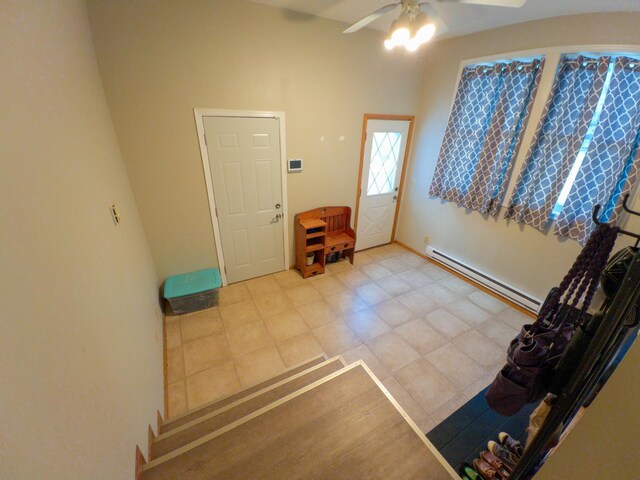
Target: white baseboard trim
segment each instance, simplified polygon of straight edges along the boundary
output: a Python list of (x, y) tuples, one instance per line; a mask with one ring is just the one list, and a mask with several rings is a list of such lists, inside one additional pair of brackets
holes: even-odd
[(431, 259), (468, 278), (490, 290), (508, 299), (514, 303), (531, 312), (536, 313), (538, 312), (542, 304), (541, 300), (517, 288), (507, 284), (492, 276), (466, 264), (441, 250), (428, 246), (427, 245), (425, 253)]

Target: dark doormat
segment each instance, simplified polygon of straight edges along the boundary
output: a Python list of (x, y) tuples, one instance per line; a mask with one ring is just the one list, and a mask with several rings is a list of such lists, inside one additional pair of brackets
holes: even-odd
[(488, 387), (487, 387), (446, 419), (426, 434), (427, 437), (454, 469), (459, 470), (460, 465), (464, 462), (472, 463), (474, 458), (477, 458), (482, 451), (487, 449), (487, 443), (491, 440), (498, 441), (498, 433), (505, 431), (524, 445), (526, 438), (526, 428), (529, 422), (529, 416), (538, 404), (527, 405), (519, 412), (513, 416), (507, 417), (498, 414), (489, 408), (484, 395)]

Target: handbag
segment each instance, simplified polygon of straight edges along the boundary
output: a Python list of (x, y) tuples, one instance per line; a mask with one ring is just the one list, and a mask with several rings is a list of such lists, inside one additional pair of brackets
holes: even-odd
[(597, 288), (600, 277), (616, 239), (618, 228), (608, 224), (601, 224), (594, 231), (571, 268), (558, 287), (551, 289), (534, 323), (523, 326), (519, 334), (510, 344), (507, 351), (506, 364), (497, 375), (485, 394), (488, 406), (501, 415), (510, 416), (518, 412), (524, 405), (538, 401), (545, 396), (555, 367), (572, 337), (576, 327), (586, 314)]

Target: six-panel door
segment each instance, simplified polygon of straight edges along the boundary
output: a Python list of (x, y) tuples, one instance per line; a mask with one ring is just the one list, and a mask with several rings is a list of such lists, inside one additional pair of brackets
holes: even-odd
[(230, 117), (204, 117), (204, 125), (215, 200), (228, 282), (232, 283), (284, 270), (284, 236), (282, 216), (282, 187), (279, 124), (278, 118)]

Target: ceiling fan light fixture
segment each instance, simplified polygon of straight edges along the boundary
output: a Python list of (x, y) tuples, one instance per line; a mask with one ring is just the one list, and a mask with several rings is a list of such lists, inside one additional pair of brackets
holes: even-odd
[(410, 31), (406, 28), (397, 28), (393, 33), (391, 38), (395, 44), (400, 46), (406, 44), (411, 38)]
[(395, 44), (399, 46), (406, 45), (411, 38), (411, 18), (409, 14), (404, 11), (392, 25), (391, 32), (391, 38)]
[(404, 45), (407, 51), (410, 52), (414, 52), (420, 47), (421, 43), (418, 39), (414, 36)]
[(434, 36), (436, 32), (436, 26), (432, 23), (422, 26), (416, 33), (415, 38), (417, 38), (420, 44), (428, 43)]
[(397, 22), (395, 19), (392, 23), (390, 28), (384, 41), (384, 47), (388, 50), (392, 50), (396, 45), (396, 44), (393, 38), (393, 34), (395, 30)]
[(418, 14), (415, 20), (415, 24), (417, 29), (413, 37), (417, 40), (419, 44), (424, 44), (431, 40), (434, 36), (436, 32), (436, 27), (433, 21), (429, 18), (427, 14), (422, 12)]

